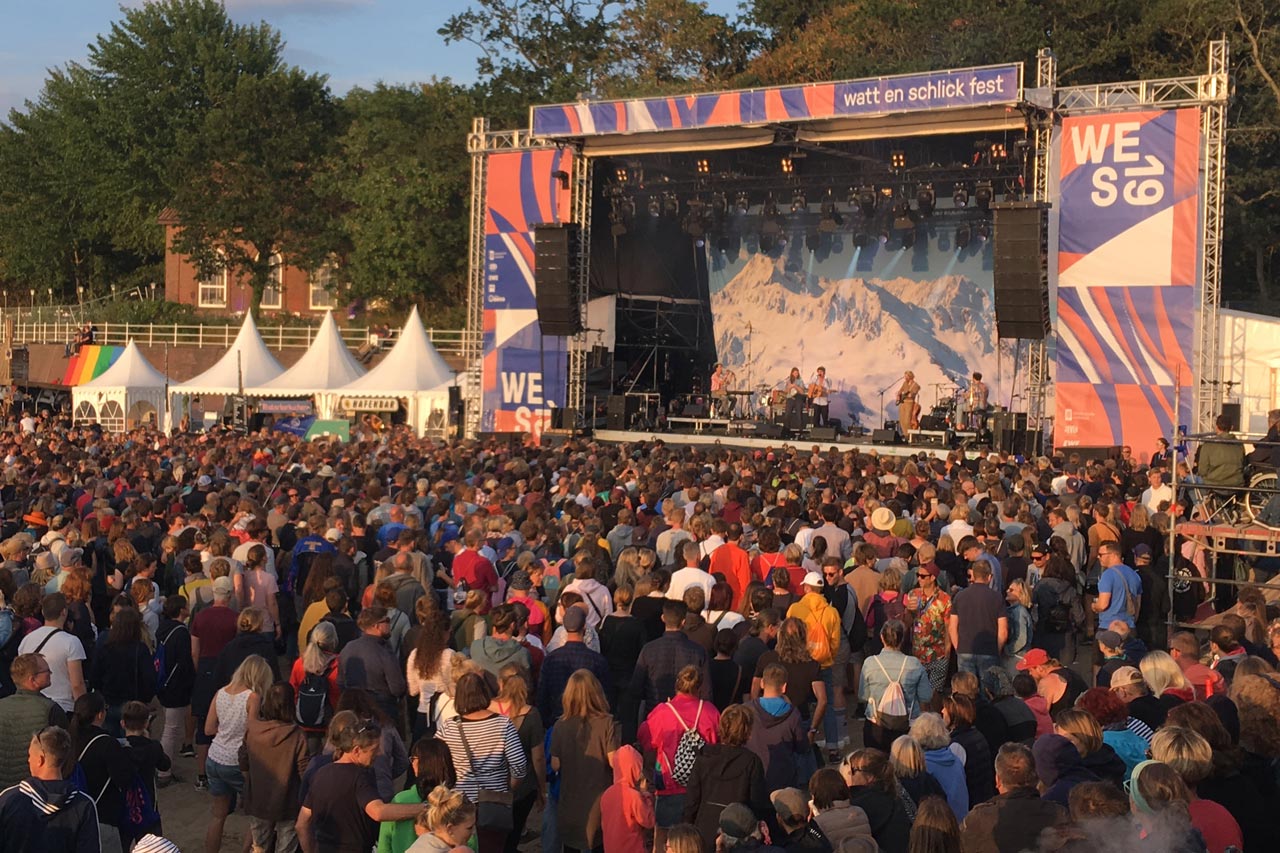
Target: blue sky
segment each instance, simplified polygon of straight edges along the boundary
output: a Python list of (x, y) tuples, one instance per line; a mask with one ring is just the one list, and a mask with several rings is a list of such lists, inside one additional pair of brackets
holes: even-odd
[[(476, 50), (468, 45), (446, 45), (436, 32), (449, 16), (468, 7), (466, 0), (224, 0), (231, 17), (244, 23), (266, 20), (284, 35), (287, 61), (309, 70), (329, 74), (331, 88), (341, 95), (353, 86), (369, 86), (377, 82), (405, 83), (447, 76), (464, 83), (474, 80)], [(39, 94), (47, 69), (87, 58), (86, 46), (122, 16), (116, 0), (5, 0), (0, 6), (4, 11), (4, 23), (0, 30), (0, 116)], [(707, 6), (713, 12), (735, 16), (739, 0), (708, 0)], [(126, 5), (136, 5), (139, 0), (126, 0)]]

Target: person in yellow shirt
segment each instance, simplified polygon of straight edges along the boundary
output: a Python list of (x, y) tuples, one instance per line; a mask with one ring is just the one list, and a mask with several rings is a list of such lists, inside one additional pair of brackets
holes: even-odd
[[(788, 609), (786, 618), (799, 618), (807, 627), (809, 652), (819, 665), (821, 677), (829, 696), (833, 696), (835, 687), (834, 664), (840, 645), (844, 641), (840, 613), (825, 599), (822, 575), (816, 572), (808, 572), (802, 580), (803, 596)], [(841, 729), (847, 727), (847, 721), (842, 714), (831, 713), (824, 715), (823, 723), (825, 746), (828, 750), (828, 756), (834, 763), (840, 759), (839, 749), (843, 739)]]

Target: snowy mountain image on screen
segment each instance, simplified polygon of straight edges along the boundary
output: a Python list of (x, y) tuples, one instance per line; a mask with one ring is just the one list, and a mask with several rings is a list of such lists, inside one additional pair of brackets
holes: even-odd
[(951, 273), (925, 279), (860, 272), (834, 280), (805, 270), (787, 271), (784, 259), (754, 253), (711, 297), (718, 357), (737, 374), (739, 387), (766, 384), (774, 386), (783, 381), (792, 366), (799, 367), (806, 382), (820, 364), (825, 366), (833, 387), (830, 415), (868, 427), (879, 426), (880, 389), (889, 387), (884, 396), (885, 419), (898, 419), (894, 398), (905, 369), (913, 370), (922, 389), (920, 402), (927, 415), (940, 394), (947, 395), (954, 386), (967, 387), (971, 372), (980, 370), (991, 389), (991, 403), (1008, 403), (999, 369), (1012, 370), (1013, 348), (1005, 346), (1002, 359), (997, 359), (996, 328), (988, 270), (985, 288), (964, 274)]

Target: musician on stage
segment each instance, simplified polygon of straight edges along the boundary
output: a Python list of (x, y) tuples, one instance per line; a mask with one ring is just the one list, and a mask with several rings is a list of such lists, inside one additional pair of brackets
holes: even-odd
[(966, 395), (967, 412), (970, 428), (977, 429), (982, 429), (982, 420), (988, 408), (989, 392), (988, 386), (982, 380), (982, 374), (978, 372), (973, 372), (970, 386)]
[(733, 382), (734, 376), (733, 372), (725, 369), (721, 363), (717, 362), (710, 378), (710, 394), (712, 401), (712, 416), (720, 416), (729, 410), (728, 392)]
[(808, 394), (813, 411), (813, 426), (818, 427), (824, 427), (828, 425), (829, 419), (829, 409), (830, 385), (824, 366), (819, 366), (809, 382)]
[(899, 416), (899, 425), (905, 438), (909, 439), (912, 432), (919, 428), (919, 419), (921, 408), (917, 401), (922, 387), (916, 382), (914, 373), (908, 369), (904, 374), (904, 379), (897, 392), (896, 400)]
[(803, 382), (798, 368), (793, 367), (783, 387), (786, 400), (785, 405), (785, 418), (787, 427), (797, 430), (803, 428), (803, 418), (804, 406), (807, 399), (807, 388)]

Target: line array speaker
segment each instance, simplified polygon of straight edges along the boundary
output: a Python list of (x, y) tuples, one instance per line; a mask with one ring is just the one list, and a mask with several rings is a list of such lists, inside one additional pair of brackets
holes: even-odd
[(1045, 206), (1032, 202), (1015, 202), (993, 206), (994, 305), (999, 338), (1044, 339), (1050, 331), (1047, 267), (1047, 219)]
[(535, 251), (535, 297), (538, 321), (543, 335), (566, 337), (578, 334), (582, 329), (578, 286), (580, 274), (581, 227), (576, 222), (534, 225)]

